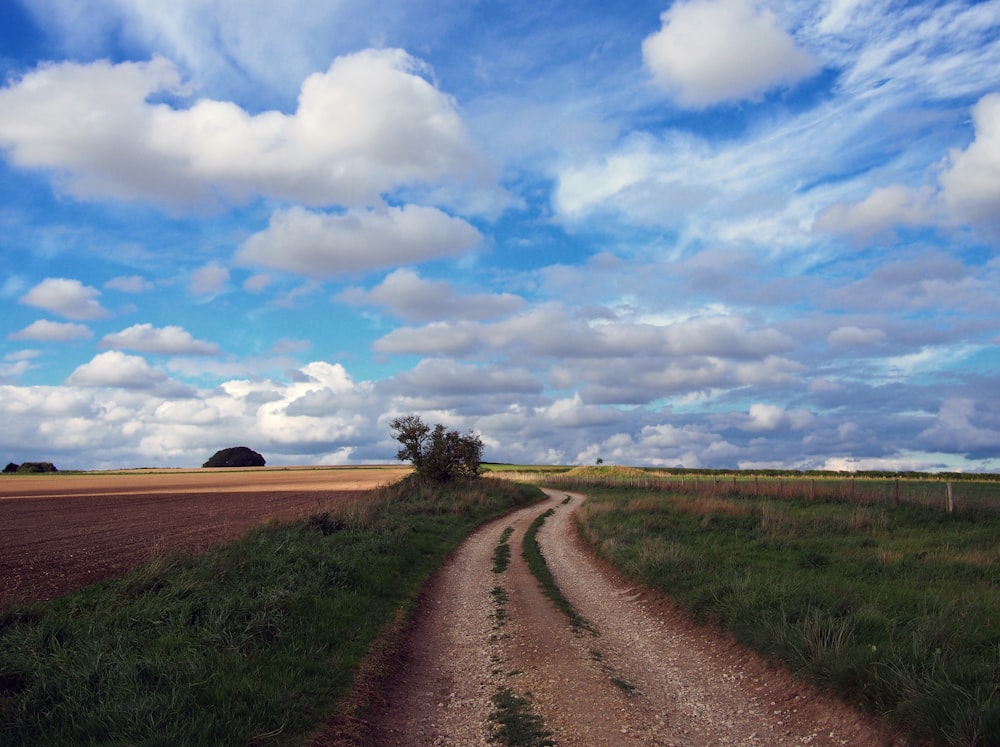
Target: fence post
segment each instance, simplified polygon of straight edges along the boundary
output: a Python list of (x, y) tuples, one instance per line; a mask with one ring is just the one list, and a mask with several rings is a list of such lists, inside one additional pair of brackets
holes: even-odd
[(953, 513), (954, 509), (953, 486), (952, 482), (948, 480), (947, 485), (947, 510), (948, 514)]
[(900, 505), (900, 480), (898, 476), (895, 478), (894, 499), (895, 505)]

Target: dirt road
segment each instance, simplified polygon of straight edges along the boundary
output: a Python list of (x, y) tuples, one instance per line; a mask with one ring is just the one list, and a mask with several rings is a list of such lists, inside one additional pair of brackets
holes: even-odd
[[(885, 745), (892, 741), (878, 726), (841, 704), (825, 698), (711, 630), (694, 626), (667, 606), (625, 585), (595, 562), (577, 543), (571, 517), (585, 497), (550, 491), (548, 502), (521, 510), (476, 532), (433, 581), (403, 657), (384, 696), (384, 705), (369, 719), (363, 745), (488, 745), (496, 725), (490, 719), (495, 693), (504, 689), (527, 699), (554, 744), (593, 747), (599, 745)], [(567, 617), (544, 596), (521, 555), (522, 537), (534, 518), (554, 507), (538, 535), (547, 563), (564, 596), (590, 626), (574, 630)], [(502, 573), (493, 572), (494, 554), (509, 526), (510, 566)]]

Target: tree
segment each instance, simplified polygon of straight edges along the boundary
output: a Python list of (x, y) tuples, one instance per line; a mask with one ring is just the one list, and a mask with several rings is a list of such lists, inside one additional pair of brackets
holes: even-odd
[(482, 440), (475, 434), (462, 435), (454, 430), (448, 431), (443, 424), (437, 424), (432, 428), (423, 422), (419, 416), (410, 415), (395, 418), (390, 425), (394, 432), (394, 438), (402, 444), (397, 454), (398, 459), (411, 462), (419, 478), (432, 482), (445, 482), (453, 479), (474, 478), (479, 475), (483, 448)]
[(265, 466), (266, 462), (261, 454), (245, 446), (239, 446), (219, 450), (207, 461), (202, 466), (203, 468), (234, 467), (258, 467)]

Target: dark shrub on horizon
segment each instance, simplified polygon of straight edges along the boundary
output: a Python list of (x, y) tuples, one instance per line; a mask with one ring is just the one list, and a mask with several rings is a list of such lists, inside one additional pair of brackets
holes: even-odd
[(267, 463), (261, 454), (245, 446), (225, 448), (218, 451), (202, 465), (203, 468), (216, 467), (262, 467)]

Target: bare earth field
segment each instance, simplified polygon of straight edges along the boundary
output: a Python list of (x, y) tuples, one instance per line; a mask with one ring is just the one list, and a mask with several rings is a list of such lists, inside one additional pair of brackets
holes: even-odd
[(198, 550), (239, 537), (257, 525), (273, 520), (292, 520), (320, 512), (378, 486), (395, 481), (410, 471), (406, 466), (295, 469), (159, 470), (101, 473), (0, 476), (0, 608), (13, 602), (49, 599), (107, 578), (119, 577), (137, 565), (167, 551), (181, 549)]

